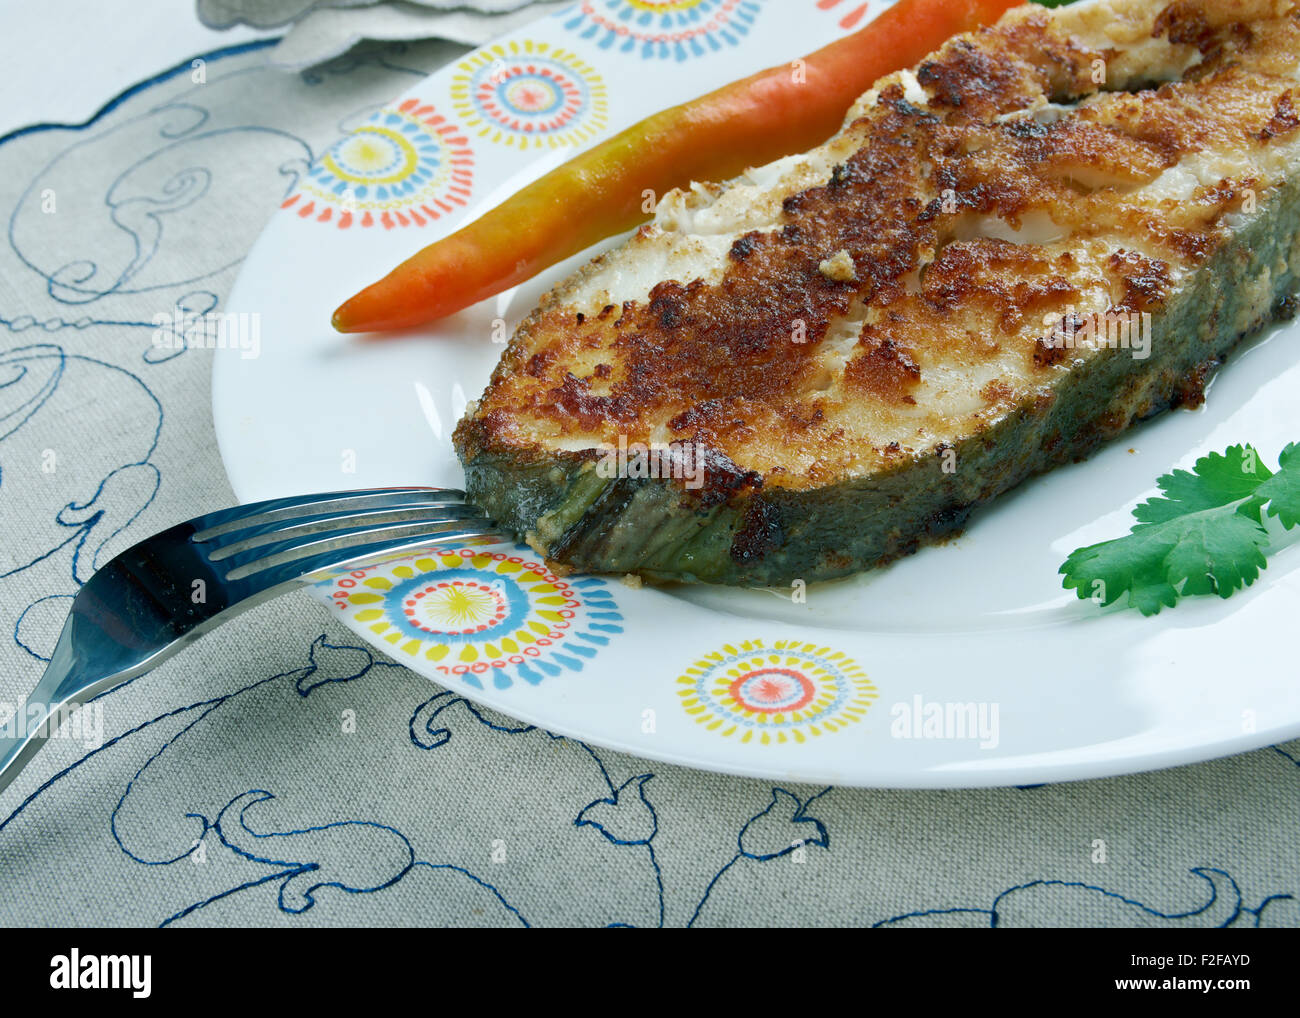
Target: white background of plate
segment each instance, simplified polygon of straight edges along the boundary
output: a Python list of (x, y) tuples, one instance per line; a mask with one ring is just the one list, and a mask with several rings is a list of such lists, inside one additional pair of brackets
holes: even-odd
[[(674, 590), (611, 588), (625, 618), (625, 632), (581, 672), (504, 690), (475, 690), (414, 661), (404, 662), (479, 702), (553, 731), (640, 755), (730, 773), (847, 785), (962, 787), (1079, 779), (1192, 762), (1300, 736), (1300, 697), (1291, 639), (1300, 602), (1300, 550), (1284, 548), (1255, 587), (1227, 601), (1194, 598), (1152, 620), (1125, 611), (1100, 612), (1061, 589), (1056, 569), (1073, 548), (1126, 533), (1132, 506), (1153, 493), (1157, 475), (1238, 441), (1252, 441), (1271, 463), (1288, 441), (1300, 440), (1300, 324), (1270, 330), (1238, 353), (1214, 381), (1205, 408), (1164, 415), (1082, 463), (1034, 481), (977, 515), (963, 537), (877, 572), (811, 588), (803, 605), (773, 592), (700, 587)], [(422, 229), (338, 230), (285, 213), (275, 216), (243, 265), (226, 310), (261, 314), (261, 354), (249, 360), (227, 351), (214, 359), (213, 400), (217, 437), (233, 488), (242, 501), (339, 488), (412, 484), (459, 485), (463, 477), (449, 440), (465, 400), (478, 396), (501, 350), (489, 341), (493, 318), (515, 326), (543, 292), (584, 260), (583, 255), (510, 292), (430, 327), (377, 343), (336, 335), (327, 322), (334, 305), (405, 257), (573, 154), (574, 149), (536, 150), (528, 156), (475, 137), (475, 200), (467, 211)], [(685, 667), (724, 641), (802, 639), (844, 651), (864, 667), (881, 694), (863, 722), (804, 744), (744, 745), (699, 727), (679, 706), (675, 681)], [(768, 3), (744, 45), (683, 63), (627, 57), (595, 49), (548, 16), (517, 34), (566, 46), (595, 67), (609, 88), (610, 133), (655, 110), (816, 48), (840, 34), (833, 18), (809, 3)], [(890, 735), (891, 706), (923, 700), (998, 704), (1000, 742), (991, 750), (969, 741), (899, 739)], [(448, 111), (449, 66), (408, 92)], [(342, 473), (343, 450), (355, 451), (356, 473)], [(656, 711), (656, 732), (641, 731), (645, 710)], [(384, 651), (390, 647), (361, 625), (355, 631)]]

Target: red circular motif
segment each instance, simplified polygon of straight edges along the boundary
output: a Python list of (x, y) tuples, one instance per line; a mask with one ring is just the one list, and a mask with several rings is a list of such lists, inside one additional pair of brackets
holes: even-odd
[(749, 710), (762, 713), (785, 713), (801, 709), (810, 703), (816, 695), (816, 690), (812, 682), (800, 672), (783, 668), (763, 668), (744, 673), (731, 682), (728, 688), (733, 699)]

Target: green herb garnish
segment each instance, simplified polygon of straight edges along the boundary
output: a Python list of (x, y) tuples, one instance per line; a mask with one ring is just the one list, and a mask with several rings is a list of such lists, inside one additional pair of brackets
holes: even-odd
[(1178, 469), (1157, 480), (1163, 495), (1136, 506), (1133, 515), (1138, 522), (1125, 537), (1075, 550), (1060, 568), (1065, 588), (1076, 590), (1079, 598), (1110, 606), (1127, 592), (1128, 605), (1149, 616), (1174, 605), (1184, 596), (1214, 594), (1224, 598), (1253, 583), (1267, 564), (1270, 536), (1264, 525), (1265, 516), (1276, 518), (1288, 530), (1300, 524), (1300, 445), (1291, 444), (1282, 452), (1277, 473), (1265, 466), (1253, 446), (1235, 446), (1199, 459), (1191, 472)]

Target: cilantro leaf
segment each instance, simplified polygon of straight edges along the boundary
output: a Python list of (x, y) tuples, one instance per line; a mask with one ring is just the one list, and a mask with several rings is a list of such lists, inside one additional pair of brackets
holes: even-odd
[(1132, 537), (1116, 541), (1109, 541), (1076, 550), (1067, 559), (1060, 570), (1065, 576), (1063, 583), (1066, 589), (1076, 589), (1081, 600), (1092, 598), (1105, 607), (1111, 605), (1127, 591), (1129, 595), (1129, 606), (1137, 608), (1145, 615), (1155, 614), (1164, 606), (1173, 606), (1177, 600), (1177, 590), (1168, 580), (1163, 564), (1174, 544), (1150, 527), (1146, 533), (1136, 532)]
[(1268, 499), (1268, 515), (1279, 519), (1285, 528), (1290, 529), (1300, 524), (1300, 444), (1292, 443), (1281, 453), (1279, 473), (1269, 478), (1258, 490), (1259, 497)]
[[(1222, 507), (1251, 497), (1263, 481), (1274, 475), (1261, 461), (1258, 452), (1251, 446), (1231, 446), (1224, 454), (1212, 453), (1196, 461), (1192, 472), (1178, 469), (1158, 479), (1157, 483), (1165, 497), (1152, 499), (1134, 508), (1134, 517), (1142, 523), (1161, 523), (1207, 509)], [(1252, 516), (1258, 520), (1258, 504)]]
[(1176, 605), (1182, 596), (1215, 594), (1224, 598), (1254, 583), (1266, 565), (1270, 537), (1263, 524), (1263, 512), (1278, 519), (1287, 530), (1300, 524), (1300, 445), (1292, 444), (1283, 451), (1276, 474), (1264, 465), (1252, 445), (1236, 446), (1198, 459), (1192, 471), (1176, 470), (1156, 481), (1162, 493), (1134, 508), (1135, 524), (1127, 536), (1075, 550), (1060, 568), (1065, 589), (1075, 589), (1080, 599), (1111, 605), (1127, 594), (1127, 605), (1149, 616)]
[(1218, 593), (1222, 598), (1254, 582), (1266, 562), (1263, 553), (1269, 536), (1262, 526), (1229, 507), (1219, 507), (1181, 518), (1135, 526), (1129, 536), (1074, 551), (1061, 568), (1066, 589), (1076, 588), (1081, 599), (1095, 598), (1103, 605), (1113, 604), (1127, 591), (1129, 605), (1150, 616), (1167, 607), (1173, 607), (1181, 595)]

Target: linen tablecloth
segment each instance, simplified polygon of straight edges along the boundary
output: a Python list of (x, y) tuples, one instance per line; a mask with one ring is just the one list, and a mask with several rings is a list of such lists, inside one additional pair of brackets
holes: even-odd
[[(718, 776), (604, 751), (474, 707), (358, 642), (303, 593), (252, 611), (150, 674), (96, 700), (77, 732), (54, 740), (0, 800), (0, 922), (7, 925), (218, 924), (281, 926), (376, 924), (491, 925), (933, 925), (1300, 926), (1300, 742), (1182, 769), (1083, 783), (995, 790), (910, 792), (812, 787)], [(376, 107), (464, 49), (437, 41), (367, 46), (299, 75), (270, 68), (262, 41), (204, 54), (175, 53), (176, 70), (140, 83), (82, 127), (37, 126), (0, 139), (0, 531), (0, 702), (17, 703), (39, 678), (73, 595), (100, 563), (156, 530), (234, 501), (214, 441), (208, 392), (213, 350), (158, 348), (154, 315), (219, 309), (251, 244), (303, 169), (362, 111)]]

